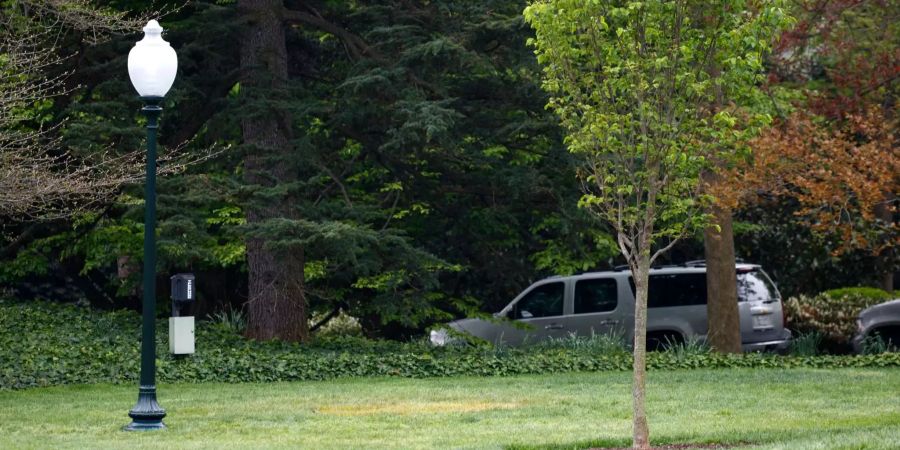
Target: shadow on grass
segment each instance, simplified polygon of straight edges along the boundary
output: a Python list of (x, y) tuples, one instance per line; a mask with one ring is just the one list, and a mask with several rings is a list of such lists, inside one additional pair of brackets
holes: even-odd
[(504, 447), (505, 450), (581, 450), (596, 447), (622, 447), (631, 445), (631, 439), (597, 439), (599, 440), (581, 441), (563, 444), (541, 444), (527, 445), (515, 444)]
[[(699, 433), (661, 436), (655, 437), (651, 434), (651, 445), (658, 446), (683, 444), (733, 446), (737, 448), (752, 448), (761, 447), (817, 449), (828, 448), (854, 448), (895, 449), (900, 448), (900, 434), (896, 434), (896, 426), (874, 425), (870, 426), (851, 426), (782, 430), (748, 431), (703, 435)], [(593, 440), (577, 441), (569, 443), (523, 444), (515, 444), (503, 447), (508, 450), (581, 450), (593, 448), (614, 448), (618, 447), (629, 448), (631, 444), (631, 438), (601, 438)]]
[[(748, 433), (739, 435), (733, 434), (726, 436), (703, 436), (694, 434), (654, 437), (651, 433), (651, 445), (656, 446), (693, 444), (699, 446), (720, 445), (728, 447), (735, 446), (745, 446), (765, 444), (797, 437), (798, 433)], [(631, 438), (602, 438), (592, 440), (578, 441), (570, 443), (534, 444), (515, 444), (504, 447), (505, 450), (581, 450), (593, 448), (630, 448), (632, 443)]]

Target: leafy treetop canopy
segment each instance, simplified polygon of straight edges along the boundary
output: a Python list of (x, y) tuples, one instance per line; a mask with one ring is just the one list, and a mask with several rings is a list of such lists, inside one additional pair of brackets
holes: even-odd
[(582, 178), (586, 192), (580, 202), (617, 230), (621, 251), (627, 257), (661, 239), (677, 239), (690, 229), (703, 224), (705, 216), (700, 213), (700, 173), (712, 163), (725, 160), (742, 148), (747, 136), (769, 121), (768, 115), (749, 108), (761, 97), (757, 87), (763, 76), (763, 59), (777, 30), (790, 20), (780, 1), (755, 2), (739, 0), (708, 2), (681, 1), (563, 0), (545, 0), (533, 2), (525, 11), (525, 17), (537, 33), (531, 42), (544, 71), (544, 87), (552, 96), (548, 106), (556, 112), (568, 134), (566, 142), (571, 152), (584, 156), (587, 170)]

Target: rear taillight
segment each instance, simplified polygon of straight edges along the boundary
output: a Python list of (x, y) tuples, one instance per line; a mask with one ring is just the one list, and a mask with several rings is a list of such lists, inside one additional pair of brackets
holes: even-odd
[(783, 301), (779, 297), (779, 303), (781, 307), (782, 318), (783, 328), (786, 329), (787, 327), (787, 323), (786, 310), (785, 310)]

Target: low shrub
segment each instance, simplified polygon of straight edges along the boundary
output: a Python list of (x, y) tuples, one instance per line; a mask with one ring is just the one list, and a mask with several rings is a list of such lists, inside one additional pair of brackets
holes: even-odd
[(822, 335), (818, 332), (815, 331), (811, 332), (798, 334), (790, 343), (789, 352), (790, 354), (798, 356), (814, 356), (820, 354), (822, 343)]
[(707, 355), (711, 353), (711, 348), (707, 342), (696, 337), (689, 337), (681, 342), (676, 341), (670, 343), (666, 351), (674, 355), (678, 359), (682, 360), (696, 357), (699, 355)]
[(824, 292), (815, 296), (804, 296), (792, 297), (784, 302), (786, 316), (789, 328), (802, 335), (814, 333), (820, 336), (822, 345), (829, 350), (846, 351), (849, 347), (849, 343), (856, 331), (856, 320), (859, 313), (864, 309), (892, 298), (891, 294), (880, 289), (855, 287), (838, 289)]
[(890, 300), (894, 298), (894, 294), (891, 293), (878, 288), (868, 287), (846, 287), (842, 288), (834, 289), (823, 292), (822, 294), (833, 299), (856, 298), (864, 298), (872, 300), (878, 303)]
[(226, 329), (234, 333), (243, 333), (246, 327), (246, 319), (245, 315), (241, 309), (234, 309), (229, 307), (229, 308), (222, 310), (208, 316), (208, 320), (218, 323)]
[[(347, 336), (362, 336), (362, 327), (358, 319), (341, 310), (337, 315), (332, 318), (323, 326), (314, 333), (314, 337)], [(324, 319), (324, 315), (313, 315), (310, 320), (310, 327)]]
[[(464, 375), (485, 376), (556, 373), (578, 371), (631, 370), (631, 356), (619, 345), (603, 337), (565, 339), (524, 348), (477, 346), (432, 347), (423, 340), (404, 343), (366, 340), (358, 337), (334, 337), (303, 345), (281, 342), (258, 342), (245, 339), (233, 332), (230, 325), (217, 321), (199, 322), (197, 326), (197, 354), (186, 357), (174, 357), (164, 351), (168, 348), (165, 320), (158, 323), (158, 380), (162, 382), (256, 382), (334, 379), (339, 377), (392, 376), (421, 378)], [(16, 389), (37, 386), (95, 383), (136, 383), (139, 372), (140, 350), (140, 317), (132, 312), (98, 312), (85, 307), (38, 302), (20, 302), (0, 301), (0, 389)], [(900, 354), (890, 353), (876, 355), (785, 357), (769, 354), (721, 355), (690, 346), (677, 350), (648, 354), (648, 366), (651, 370), (744, 367), (779, 368), (900, 367)]]
[(892, 341), (887, 341), (881, 336), (877, 334), (867, 335), (862, 341), (861, 344), (863, 354), (880, 354), (888, 352), (900, 352), (900, 346)]
[(627, 354), (630, 352), (624, 332), (616, 332), (605, 334), (593, 334), (589, 336), (581, 336), (573, 333), (565, 337), (556, 338), (552, 338), (532, 344), (528, 347), (534, 350), (569, 349), (579, 351), (588, 351), (601, 354)]

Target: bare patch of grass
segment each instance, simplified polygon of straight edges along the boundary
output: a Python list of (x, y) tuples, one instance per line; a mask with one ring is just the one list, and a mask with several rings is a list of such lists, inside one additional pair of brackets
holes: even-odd
[(521, 403), (501, 402), (473, 401), (456, 401), (393, 403), (325, 405), (316, 409), (318, 413), (340, 416), (358, 416), (382, 414), (407, 415), (442, 413), (464, 413), (503, 409), (511, 409), (520, 407)]

